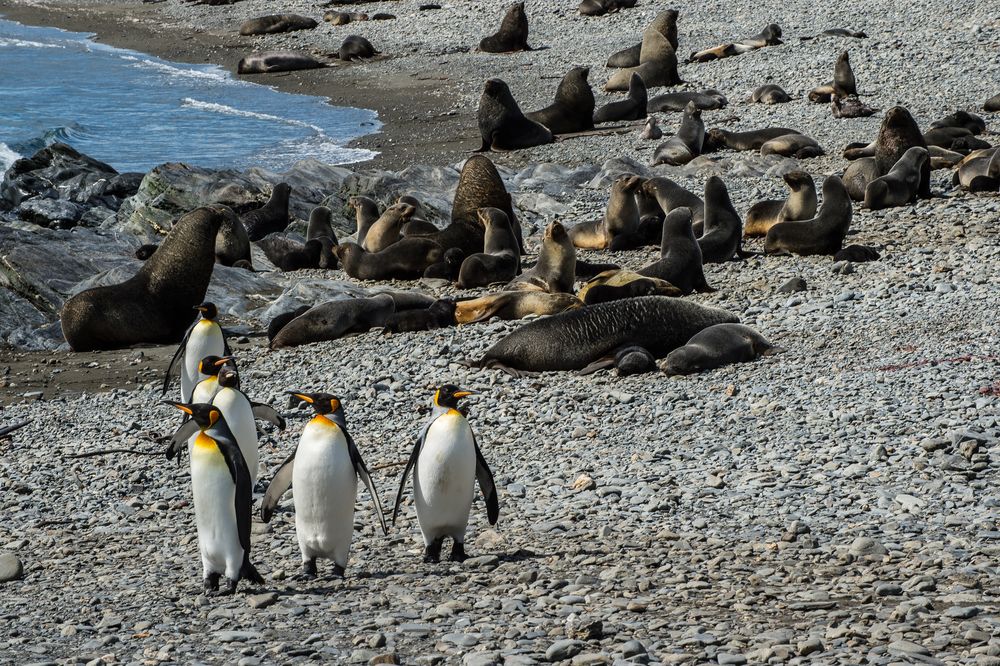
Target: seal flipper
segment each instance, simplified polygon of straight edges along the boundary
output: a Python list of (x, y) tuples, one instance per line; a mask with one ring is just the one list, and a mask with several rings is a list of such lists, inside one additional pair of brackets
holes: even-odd
[(384, 513), (378, 494), (371, 479), (368, 469), (359, 451), (356, 446), (352, 437), (342, 427), (342, 431), (347, 441), (349, 453), (355, 472), (366, 486), (373, 500), (375, 512), (384, 535), (388, 534)]
[(265, 524), (270, 521), (280, 498), (291, 486), (296, 448), (279, 467), (267, 488), (261, 506), (261, 519)]
[(577, 371), (577, 376), (584, 376), (589, 375), (604, 369), (609, 369), (615, 366), (615, 359), (613, 355), (607, 356), (592, 362), (583, 368)]
[(280, 430), (284, 430), (286, 426), (285, 420), (272, 406), (260, 403), (251, 402), (252, 412), (255, 418), (261, 420), (269, 422), (276, 426)]
[(488, 521), (490, 525), (495, 525), (499, 517), (499, 507), (497, 491), (493, 475), (484, 458), (479, 447), (474, 434), (473, 435), (473, 441), (476, 459), (476, 478), (478, 482), (486, 504), (487, 510)]

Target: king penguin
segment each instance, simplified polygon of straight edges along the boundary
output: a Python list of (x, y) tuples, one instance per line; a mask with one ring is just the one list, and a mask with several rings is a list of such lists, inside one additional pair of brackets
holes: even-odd
[(278, 469), (265, 494), (261, 509), (261, 518), (265, 523), (270, 521), (280, 498), (290, 486), (294, 487), (295, 522), (303, 569), (302, 578), (315, 578), (317, 573), (316, 559), (320, 557), (334, 560), (333, 576), (342, 577), (347, 566), (354, 527), (354, 513), (359, 476), (365, 484), (373, 500), (375, 513), (384, 535), (387, 530), (381, 503), (363, 459), (346, 427), (346, 419), (341, 401), (331, 394), (292, 392), (293, 396), (313, 407), (315, 415), (304, 428), (298, 446)]
[(435, 393), (431, 417), (421, 432), (402, 475), (392, 517), (394, 524), (399, 508), (409, 472), (413, 470), (414, 497), (418, 522), (425, 542), (424, 562), (439, 562), (444, 537), (451, 537), (453, 542), (451, 561), (465, 561), (464, 541), (474, 494), (474, 485), (477, 479), (486, 504), (489, 525), (495, 525), (499, 516), (499, 504), (493, 476), (479, 448), (468, 420), (457, 408), (459, 400), (474, 393), (449, 384), (441, 386)]
[(193, 399), (192, 393), (195, 387), (206, 375), (200, 371), (199, 363), (207, 356), (221, 356), (230, 354), (230, 350), (221, 327), (216, 321), (218, 314), (217, 308), (213, 303), (205, 302), (195, 307), (201, 314), (200, 318), (187, 330), (168, 367), (165, 375), (162, 393), (166, 395), (172, 375), (177, 371), (178, 362), (182, 361), (180, 366), (182, 403), (190, 403)]
[[(250, 543), (252, 501), (250, 475), (245, 461), (233, 434), (219, 409), (211, 405), (167, 402), (192, 417), (198, 428), (191, 455), (191, 479), (199, 546), (203, 567), (204, 588), (209, 596), (234, 594), (240, 578), (246, 578), (258, 584), (264, 584), (263, 579), (250, 561)], [(226, 579), (224, 587), (219, 591), (219, 578), (224, 575)]]
[[(219, 389), (218, 376), (223, 366), (233, 358), (225, 356), (208, 355), (201, 359), (197, 365), (197, 372), (204, 378), (198, 381), (191, 394), (188, 404), (211, 404)], [(165, 454), (168, 460), (177, 457), (179, 465), (182, 461), (181, 455), (184, 443), (193, 444), (193, 438), (199, 433), (196, 425), (185, 412), (184, 420), (169, 442)]]

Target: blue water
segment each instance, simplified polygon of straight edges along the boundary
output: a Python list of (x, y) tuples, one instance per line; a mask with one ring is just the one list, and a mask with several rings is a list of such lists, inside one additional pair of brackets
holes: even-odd
[(374, 111), (329, 105), (324, 98), (278, 92), (270, 87), (235, 79), (218, 66), (178, 64), (134, 51), (115, 48), (91, 41), (87, 34), (21, 25), (0, 18), (0, 173), (19, 156), (28, 156), (46, 145), (59, 140), (122, 171), (146, 171), (162, 162), (181, 161), (197, 166), (242, 168), (257, 166), (280, 171), (301, 159), (309, 157), (336, 164), (369, 160), (375, 152), (342, 147), (351, 139), (377, 130), (381, 126)]

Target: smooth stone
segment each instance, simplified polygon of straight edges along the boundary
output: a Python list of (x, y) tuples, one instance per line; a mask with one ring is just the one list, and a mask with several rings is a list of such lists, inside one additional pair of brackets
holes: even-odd
[(572, 658), (581, 652), (586, 645), (581, 641), (569, 639), (564, 639), (555, 642), (548, 647), (545, 654), (547, 660), (551, 662), (560, 661)]
[(919, 644), (906, 640), (898, 640), (890, 643), (887, 648), (890, 654), (901, 656), (912, 656), (914, 655), (929, 656), (931, 653), (929, 649)]
[(724, 653), (719, 653), (716, 658), (718, 663), (721, 665), (730, 665), (739, 666), (747, 663), (748, 660), (746, 656), (742, 654)]
[(801, 277), (793, 277), (787, 281), (778, 288), (778, 293), (788, 294), (805, 291), (807, 288), (807, 282)]
[(849, 549), (850, 554), (856, 556), (880, 556), (885, 555), (887, 551), (884, 546), (871, 537), (859, 536), (852, 543)]
[(266, 608), (276, 603), (279, 597), (277, 593), (273, 592), (261, 593), (263, 594), (252, 595), (248, 597), (248, 603), (251, 608), (262, 609)]
[(0, 582), (6, 582), (18, 579), (23, 575), (23, 564), (19, 558), (12, 553), (6, 552), (0, 553)]

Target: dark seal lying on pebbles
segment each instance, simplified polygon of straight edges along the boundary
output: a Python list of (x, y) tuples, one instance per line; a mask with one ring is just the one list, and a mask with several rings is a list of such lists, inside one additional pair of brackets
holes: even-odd
[(669, 353), (659, 364), (661, 369), (668, 375), (686, 375), (717, 368), (732, 364), (752, 361), (761, 356), (772, 354), (779, 350), (753, 328), (742, 324), (732, 323), (725, 323), (711, 326), (699, 331), (684, 345)]
[(463, 324), (484, 321), (494, 317), (504, 320), (516, 320), (532, 315), (552, 315), (582, 307), (583, 303), (575, 295), (563, 293), (552, 294), (538, 291), (505, 291), (489, 294), (476, 298), (458, 301), (455, 316), (457, 323)]
[(553, 142), (552, 132), (543, 125), (524, 116), (506, 83), (499, 79), (490, 79), (485, 83), (477, 114), (478, 124), (482, 140), (481, 152), (490, 150), (505, 151), (528, 148)]
[(750, 99), (750, 103), (758, 103), (770, 105), (789, 102), (792, 98), (779, 85), (773, 84), (765, 84), (754, 90)]
[(368, 39), (359, 35), (349, 35), (343, 41), (335, 55), (339, 59), (345, 61), (362, 60), (372, 58), (380, 53), (371, 43)]
[(657, 95), (649, 99), (647, 105), (647, 112), (677, 112), (684, 111), (689, 103), (694, 103), (697, 108), (703, 110), (714, 110), (724, 108), (728, 103), (727, 99), (720, 91), (713, 89), (705, 89), (697, 92), (687, 91), (665, 93)]
[(356, 243), (346, 242), (335, 247), (334, 252), (344, 270), (350, 277), (361, 280), (415, 279), (423, 276), (424, 271), (433, 264), (442, 260), (445, 249), (436, 242), (427, 237), (411, 236), (402, 239), (379, 252), (369, 253)]
[(383, 326), (391, 314), (395, 313), (395, 305), (391, 296), (386, 293), (367, 298), (353, 298), (330, 301), (313, 307), (285, 324), (275, 335), (270, 344), (271, 349), (277, 349), (324, 341), (335, 340), (349, 333), (365, 332), (375, 327)]
[(479, 45), (479, 50), (488, 53), (503, 53), (528, 50), (532, 50), (527, 43), (528, 35), (528, 24), (524, 2), (518, 2), (510, 7), (502, 20), (499, 30), (494, 34), (482, 39)]
[(270, 73), (292, 71), (325, 67), (326, 65), (311, 55), (305, 53), (292, 51), (268, 51), (248, 55), (240, 60), (237, 67), (237, 73), (244, 74)]
[(773, 127), (741, 132), (733, 132), (719, 128), (713, 128), (707, 131), (704, 141), (703, 152), (709, 152), (725, 148), (740, 151), (758, 150), (768, 141), (785, 135), (802, 134), (796, 130), (782, 127)]
[(563, 134), (593, 129), (595, 101), (593, 92), (588, 82), (589, 67), (573, 67), (563, 78), (557, 88), (553, 103), (543, 109), (525, 114), (528, 119), (541, 124), (554, 134)]
[(277, 14), (263, 16), (245, 21), (241, 26), (239, 32), (243, 36), (266, 34), (273, 34), (315, 28), (319, 24), (314, 20), (304, 16), (293, 14)]

